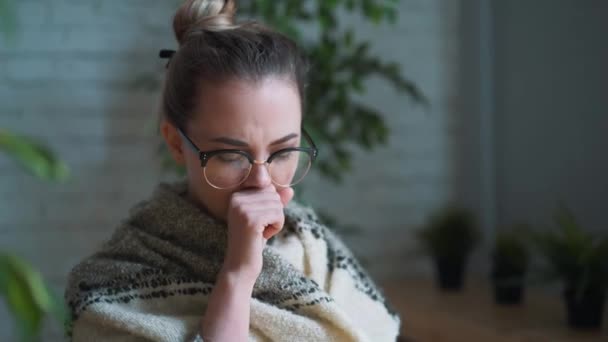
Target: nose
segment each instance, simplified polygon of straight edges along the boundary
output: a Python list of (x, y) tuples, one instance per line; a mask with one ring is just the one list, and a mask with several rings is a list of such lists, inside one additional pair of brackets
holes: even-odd
[(266, 163), (262, 161), (254, 161), (252, 168), (247, 179), (246, 180), (244, 185), (247, 187), (256, 188), (265, 188), (271, 185), (272, 181)]

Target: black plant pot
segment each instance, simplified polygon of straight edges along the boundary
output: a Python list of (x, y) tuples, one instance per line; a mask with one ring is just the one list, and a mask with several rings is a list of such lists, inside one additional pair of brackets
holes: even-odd
[(495, 262), (492, 273), (492, 277), (494, 288), (494, 296), (496, 304), (507, 305), (515, 305), (519, 304), (523, 301), (526, 267), (514, 266), (514, 265), (506, 262), (500, 263)]
[(573, 289), (567, 289), (564, 293), (565, 302), (566, 304), (568, 324), (573, 328), (577, 329), (592, 330), (599, 330), (601, 327), (603, 319), (603, 314), (606, 297), (606, 289), (591, 291), (584, 291), (582, 296), (577, 296)]
[(517, 305), (522, 303), (523, 299), (524, 289), (523, 282), (516, 284), (503, 284), (500, 279), (496, 279), (494, 283), (494, 294), (495, 302), (502, 305)]
[(435, 257), (436, 269), (436, 276), (438, 285), (442, 290), (453, 291), (457, 291), (462, 289), (466, 260), (464, 257)]

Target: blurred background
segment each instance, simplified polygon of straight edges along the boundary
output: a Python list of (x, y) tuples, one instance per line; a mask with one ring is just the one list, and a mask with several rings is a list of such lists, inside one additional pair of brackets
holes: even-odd
[[(298, 30), (301, 40), (314, 45), (315, 39), (337, 28), (351, 28), (354, 42), (336, 46), (383, 61), (372, 74), (356, 67), (347, 87), (349, 101), (365, 105), (371, 112), (340, 119), (340, 109), (321, 104), (316, 115), (331, 107), (334, 120), (356, 120), (362, 132), (347, 132), (350, 138), (332, 140), (329, 119), (313, 129), (329, 159), (311, 173), (302, 187), (303, 200), (321, 211), (388, 294), (403, 315), (405, 331), (412, 340), (439, 341), (486, 339), (512, 341), (608, 340), (601, 328), (576, 333), (566, 327), (566, 312), (561, 301), (560, 282), (531, 281), (526, 303), (504, 309), (494, 307), (490, 274), (496, 267), (496, 238), (525, 223), (535, 234), (522, 233), (528, 254), (551, 260), (541, 233), (556, 233), (566, 225), (566, 236), (580, 236), (578, 247), (589, 241), (589, 252), (598, 257), (592, 273), (605, 272), (608, 254), (592, 248), (604, 245), (608, 190), (608, 154), (604, 150), (608, 141), (608, 42), (608, 2), (599, 0), (397, 0), (393, 1), (329, 1), (339, 25), (322, 23), (323, 15), (300, 21), (293, 27), (281, 20), (281, 12), (269, 14), (249, 6), (251, 13), (274, 18), (278, 27)], [(160, 48), (177, 48), (170, 23), (179, 0), (0, 0), (0, 149), (0, 198), (0, 250), (27, 261), (42, 277), (53, 293), (62, 295), (69, 269), (108, 238), (132, 205), (149, 196), (158, 182), (179, 178), (179, 173), (167, 167), (156, 129), (165, 61), (158, 58)], [(461, 220), (445, 214), (448, 206), (459, 209), (475, 229), (468, 248), (458, 255), (466, 255), (466, 286), (456, 291), (435, 290), (436, 266), (443, 253), (421, 229)], [(0, 305), (0, 341), (17, 340), (16, 316), (4, 305)], [(45, 322), (43, 340), (62, 340), (61, 324)], [(33, 160), (51, 167), (51, 171), (36, 174), (26, 165)], [(19, 151), (43, 152), (42, 160), (20, 157)], [(314, 56), (320, 64), (338, 56), (339, 52)], [(314, 8), (322, 1), (302, 1), (304, 8)], [(586, 267), (574, 251), (574, 262)], [(63, 165), (49, 157), (47, 147)], [(444, 213), (444, 221), (431, 219)]]

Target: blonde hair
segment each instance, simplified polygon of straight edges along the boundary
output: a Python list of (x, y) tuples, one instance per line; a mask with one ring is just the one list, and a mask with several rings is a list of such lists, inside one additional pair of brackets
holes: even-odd
[(223, 1), (225, 0), (195, 0), (191, 1), (186, 1), (178, 10), (174, 17), (173, 26), (176, 38), (181, 45), (192, 32), (198, 30), (221, 31), (221, 30), (237, 28), (238, 27), (235, 23), (236, 6), (233, 0)]

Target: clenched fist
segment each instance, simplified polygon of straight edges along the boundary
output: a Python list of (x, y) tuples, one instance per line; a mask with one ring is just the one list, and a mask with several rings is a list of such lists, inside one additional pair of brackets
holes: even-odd
[(284, 188), (276, 190), (272, 185), (263, 189), (249, 190), (233, 193), (229, 205), (227, 217), (228, 235), (228, 245), (222, 271), (232, 274), (237, 275), (239, 279), (253, 284), (261, 272), (263, 264), (262, 253), (267, 240), (279, 232), (283, 227), (285, 218), (283, 209), (293, 197), (294, 193), (293, 188)]

